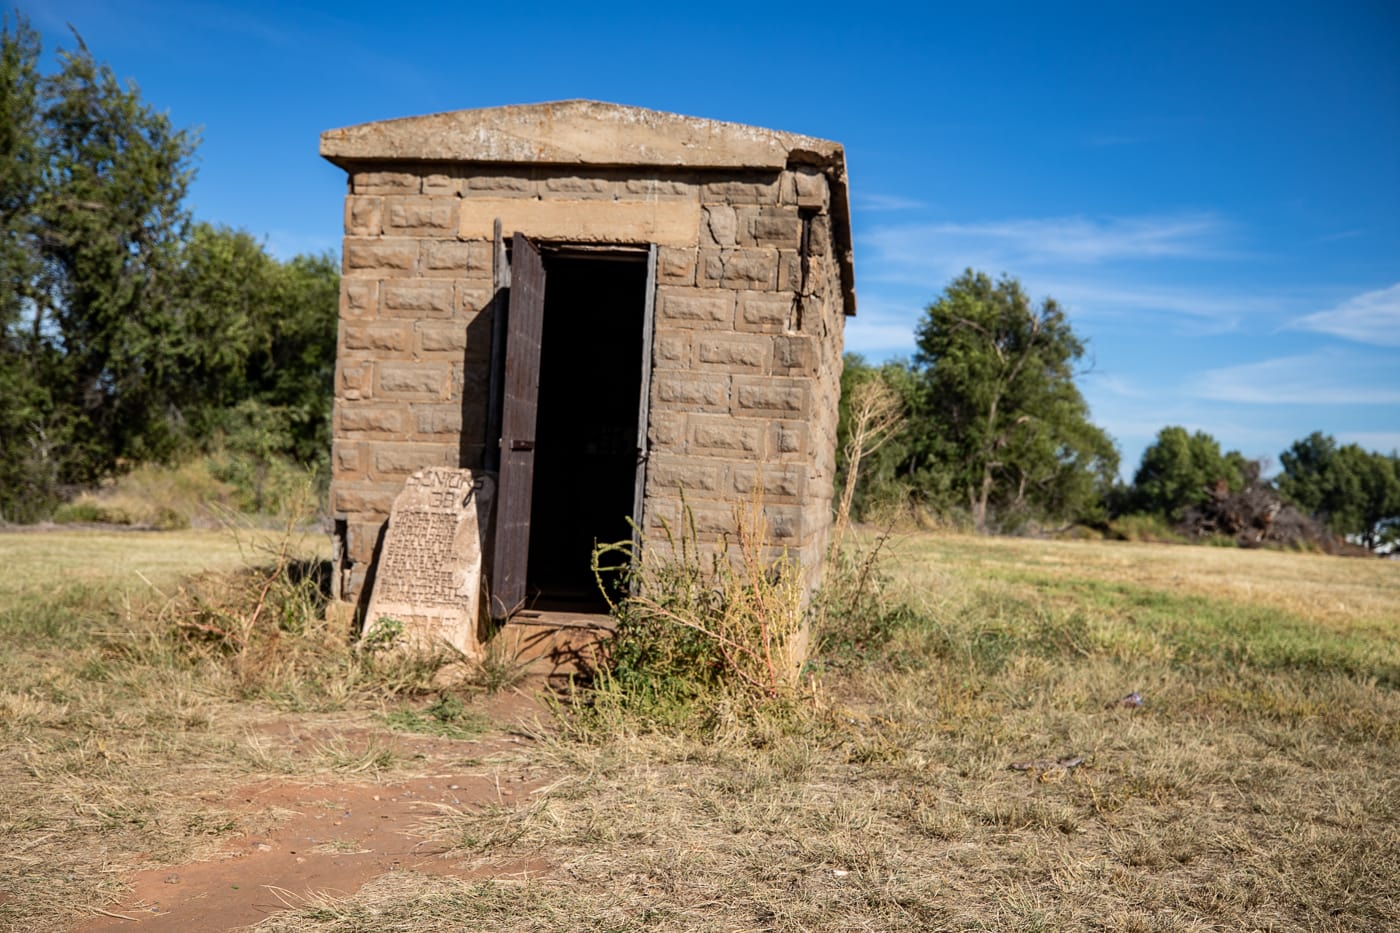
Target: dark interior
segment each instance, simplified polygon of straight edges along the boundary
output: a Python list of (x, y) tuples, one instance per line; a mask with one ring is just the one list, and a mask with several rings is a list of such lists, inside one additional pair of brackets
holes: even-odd
[(544, 315), (527, 580), (533, 609), (604, 612), (606, 604), (590, 569), (594, 543), (630, 540), (629, 518), (634, 505), (645, 298), (646, 264), (642, 257), (547, 255)]

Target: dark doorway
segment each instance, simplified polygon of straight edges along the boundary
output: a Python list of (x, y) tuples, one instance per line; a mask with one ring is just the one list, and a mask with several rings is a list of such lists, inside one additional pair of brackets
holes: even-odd
[(602, 611), (607, 608), (591, 569), (591, 555), (596, 543), (624, 541), (633, 537), (627, 519), (633, 512), (639, 465), (638, 441), (648, 272), (646, 254), (579, 255), (560, 252), (544, 256), (547, 277), (539, 369), (539, 386), (526, 591), (529, 606), (541, 610)]

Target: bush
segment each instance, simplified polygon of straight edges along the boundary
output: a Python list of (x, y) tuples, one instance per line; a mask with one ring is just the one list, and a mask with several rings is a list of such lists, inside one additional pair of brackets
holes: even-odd
[(1159, 514), (1133, 513), (1112, 519), (1109, 524), (1109, 537), (1118, 540), (1140, 542), (1179, 543), (1187, 543), (1186, 538), (1176, 531), (1164, 516)]
[(620, 580), (626, 594), (611, 606), (618, 624), (610, 646), (611, 663), (596, 685), (594, 700), (640, 714), (643, 719), (679, 724), (721, 703), (697, 703), (702, 697), (712, 700), (722, 693), (733, 704), (751, 711), (792, 698), (798, 691), (807, 632), (803, 610), (805, 591), (799, 568), (771, 543), (761, 506), (757, 501), (737, 515), (739, 534), (710, 551), (699, 541), (691, 511), (684, 507), (682, 530), (666, 528), (666, 544), (636, 555), (630, 542), (601, 546), (594, 554), (594, 570), (606, 593), (612, 580)]

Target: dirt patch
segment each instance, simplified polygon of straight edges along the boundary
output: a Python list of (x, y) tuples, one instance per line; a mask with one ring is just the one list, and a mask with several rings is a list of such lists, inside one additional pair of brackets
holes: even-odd
[[(334, 732), (351, 760), (360, 755), (360, 747), (387, 749), (401, 760), (413, 760), (417, 774), (367, 782), (359, 775), (259, 781), (239, 788), (215, 805), (235, 816), (242, 832), (211, 859), (141, 871), (122, 879), (130, 888), (122, 898), (73, 928), (78, 933), (128, 929), (184, 931), (229, 929), (256, 923), (281, 910), (352, 895), (368, 881), (398, 871), (464, 878), (531, 878), (549, 873), (551, 865), (544, 859), (465, 860), (443, 841), (426, 838), (425, 822), (449, 809), (473, 811), (488, 807), (510, 807), (527, 800), (545, 781), (512, 762), (512, 753), (530, 740), (512, 733), (493, 733), (476, 740), (459, 740), (342, 728)], [(288, 746), (309, 746), (328, 737), (324, 724), (302, 724), (291, 718), (259, 731)], [(521, 695), (501, 697), (488, 704), (500, 719), (522, 721), (539, 708)]]

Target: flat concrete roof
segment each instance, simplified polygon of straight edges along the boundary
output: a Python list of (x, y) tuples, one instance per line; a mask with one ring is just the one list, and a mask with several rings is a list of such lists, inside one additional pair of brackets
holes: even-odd
[(321, 135), (320, 154), (348, 172), (360, 165), (397, 162), (519, 164), (623, 168), (640, 167), (778, 171), (798, 164), (821, 168), (831, 183), (833, 235), (842, 275), (846, 314), (853, 314), (855, 306), (849, 208), (844, 150), (840, 144), (828, 140), (745, 125), (596, 101), (574, 100), (457, 111), (387, 120), (328, 130)]
[(836, 142), (750, 126), (589, 100), (566, 101), (457, 111), (381, 121), (325, 131), (321, 137), (321, 155), (341, 166), (365, 161), (398, 160), (544, 164), (612, 167), (645, 166), (740, 169), (745, 168), (781, 169), (796, 161), (822, 165), (844, 160), (843, 148)]

